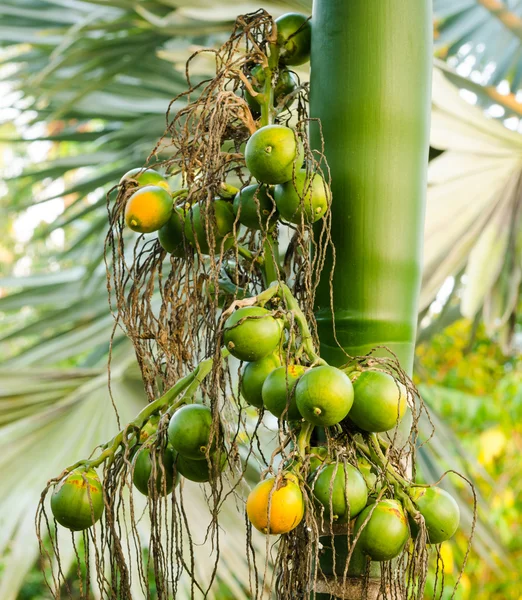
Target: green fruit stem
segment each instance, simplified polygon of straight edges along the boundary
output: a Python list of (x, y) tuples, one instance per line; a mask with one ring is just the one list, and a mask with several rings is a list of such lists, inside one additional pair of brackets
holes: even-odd
[[(89, 460), (81, 460), (66, 468), (60, 476), (60, 480), (66, 474), (79, 467), (94, 468), (107, 461), (111, 464), (119, 447), (123, 445), (125, 440), (127, 444), (137, 441), (141, 429), (151, 416), (168, 406), (170, 412), (186, 403), (192, 396), (203, 380), (210, 372), (214, 362), (213, 357), (203, 361), (190, 373), (181, 379), (169, 389), (160, 397), (146, 406), (133, 421), (129, 422), (119, 433), (108, 442), (102, 446), (103, 450), (97, 458)], [(230, 354), (224, 347), (221, 351), (221, 360)], [(184, 391), (186, 393), (176, 402), (171, 402)]]
[(261, 266), (264, 262), (264, 259), (261, 257), (257, 257), (248, 249), (238, 244), (237, 246), (237, 250), (238, 254), (247, 260), (251, 263), (252, 263), (256, 262), (261, 264)]
[(374, 452), (373, 459), (377, 458), (379, 462), (379, 466), (386, 471), (390, 478), (401, 485), (405, 488), (409, 488), (412, 484), (397, 472), (383, 452), (381, 448), (377, 434), (370, 434), (368, 437), (371, 446)]
[(371, 433), (368, 437), (373, 453), (367, 445), (356, 441), (357, 448), (368, 458), (372, 461), (377, 463), (380, 468), (386, 472), (387, 477), (394, 486), (395, 494), (401, 501), (405, 509), (414, 517), (418, 514), (418, 510), (416, 509), (407, 491), (412, 487), (412, 483), (403, 477), (398, 473), (385, 455), (382, 450), (379, 436)]
[(182, 188), (172, 193), (172, 198), (174, 202), (179, 199), (179, 198), (188, 196), (189, 191), (188, 188)]
[(264, 259), (262, 267), (264, 282), (267, 287), (274, 282), (278, 281), (280, 277), (280, 267), (278, 258), (279, 252), (278, 245), (278, 241), (272, 238), (271, 231), (269, 231), (263, 244), (263, 251)]
[(313, 424), (308, 422), (304, 422), (299, 433), (297, 440), (297, 445), (299, 453), (301, 460), (304, 460), (306, 456), (306, 450), (310, 444), (310, 438), (314, 428)]
[(301, 341), (304, 351), (312, 363), (320, 365), (327, 365), (327, 362), (320, 357), (315, 350), (313, 342), (313, 337), (309, 328), (307, 320), (304, 314), (301, 310), (297, 301), (286, 284), (280, 283), (281, 292), (288, 309), (292, 312), (301, 333)]
[[(272, 79), (273, 71), (277, 68), (279, 60), (279, 47), (274, 43), (269, 43), (269, 53), (267, 66), (264, 67), (265, 79), (263, 94), (256, 97), (256, 99), (259, 103), (261, 108), (261, 126), (272, 125), (274, 113), (274, 90), (272, 86)], [(274, 22), (274, 30), (277, 27)]]

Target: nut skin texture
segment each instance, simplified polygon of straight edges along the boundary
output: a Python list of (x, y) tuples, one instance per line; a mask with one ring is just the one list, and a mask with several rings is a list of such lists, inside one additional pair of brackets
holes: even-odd
[(371, 517), (362, 530), (357, 544), (363, 553), (375, 561), (388, 561), (399, 555), (410, 536), (410, 531), (407, 518), (400, 503), (394, 500), (382, 500), (375, 504), (371, 504), (360, 513), (355, 524), (354, 532), (356, 535), (371, 512)]
[(80, 468), (73, 471), (63, 479), (55, 488), (51, 497), (51, 509), (56, 520), (59, 524), (73, 531), (79, 531), (87, 529), (100, 519), (104, 511), (103, 492), (102, 485), (94, 468), (87, 470)]
[[(176, 466), (177, 472), (188, 480), (199, 483), (204, 483), (210, 481), (211, 477), (224, 470), (226, 463), (227, 457), (225, 452), (216, 452), (210, 456), (210, 467), (207, 460), (195, 460), (178, 455), (176, 461)], [(217, 468), (217, 460), (219, 460), (219, 468)]]
[(245, 307), (237, 310), (227, 319), (224, 325), (224, 344), (233, 356), (241, 360), (251, 362), (261, 360), (276, 350), (281, 340), (281, 325), (268, 310), (260, 307)]
[(251, 229), (258, 230), (262, 230), (266, 229), (268, 220), (271, 214), (271, 223), (275, 223), (277, 219), (277, 213), (274, 202), (268, 195), (267, 190), (267, 186), (261, 185), (251, 185), (244, 188), (236, 195), (233, 206), (235, 214), (237, 215), (241, 224)]
[[(300, 420), (302, 417), (297, 407), (295, 397), (295, 387), (300, 378), (305, 373), (306, 368), (300, 365), (290, 365), (287, 367), (280, 367), (271, 372), (265, 381), (262, 391), (262, 397), (264, 406), (276, 417), (281, 418), (284, 412), (284, 419), (289, 420)], [(290, 394), (290, 402), (287, 401)]]
[(183, 212), (175, 207), (169, 219), (158, 231), (158, 240), (163, 249), (172, 255), (179, 258), (185, 256), (184, 241), (184, 219)]
[(212, 414), (210, 408), (206, 406), (198, 404), (191, 404), (183, 406), (176, 411), (170, 420), (168, 428), (168, 438), (170, 444), (181, 456), (195, 460), (205, 460), (212, 422)]
[(154, 186), (140, 187), (127, 199), (125, 209), (125, 221), (128, 227), (134, 231), (140, 233), (148, 233), (159, 230), (170, 218), (173, 208), (173, 204), (171, 194), (162, 187)]
[[(453, 537), (459, 526), (460, 520), (460, 510), (458, 505), (454, 498), (447, 492), (441, 488), (435, 487), (421, 488), (423, 487), (415, 487), (410, 489), (410, 496), (413, 502), (425, 520), (428, 536), (428, 542), (431, 544), (439, 544)], [(414, 523), (411, 528), (416, 533)]]
[[(152, 475), (153, 467), (150, 449), (145, 447), (138, 451), (133, 460), (133, 484), (144, 496), (150, 495), (149, 482)], [(164, 473), (161, 468), (159, 454), (156, 454), (156, 490), (159, 495), (169, 494), (173, 488), (179, 481), (179, 477), (173, 478), (173, 466), (176, 453), (171, 448), (167, 447), (163, 454), (163, 463)]]
[(302, 416), (308, 421), (317, 426), (325, 427), (335, 425), (345, 418), (351, 409), (353, 401), (353, 387), (347, 375), (337, 368), (330, 366), (320, 366), (308, 370), (301, 378), (298, 383), (295, 392), (297, 407)]
[[(218, 254), (231, 248), (234, 242), (232, 235), (235, 219), (232, 204), (223, 200), (217, 199), (212, 202), (212, 207), (208, 206), (203, 207), (198, 203), (194, 204), (187, 212), (184, 219), (184, 231), (186, 238), (191, 245), (196, 249), (199, 245), (199, 250), (203, 255)], [(207, 219), (211, 220), (209, 224), (209, 231), (213, 227), (214, 240), (207, 233), (207, 228), (206, 224)]]
[(268, 478), (260, 482), (249, 494), (246, 505), (247, 514), (250, 521), (255, 528), (262, 532), (276, 535), (286, 533), (298, 526), (304, 515), (304, 502), (302, 493), (295, 479), (290, 475), (286, 474), (280, 479)]
[[(366, 506), (368, 495), (367, 488), (362, 474), (352, 465), (340, 463), (324, 465), (313, 478), (313, 492), (316, 499), (324, 508), (325, 519), (328, 523), (330, 515), (330, 507), (335, 522), (346, 523), (349, 517), (354, 519)], [(348, 503), (345, 501), (348, 496)]]
[(148, 186), (156, 186), (161, 187), (170, 193), (170, 187), (166, 178), (154, 170), (149, 168), (146, 169), (142, 168), (135, 168), (124, 174), (120, 181), (120, 185), (127, 181), (132, 180), (136, 181), (139, 187)]
[(251, 405), (257, 408), (262, 408), (263, 404), (262, 390), (264, 383), (271, 372), (278, 368), (282, 364), (277, 352), (257, 361), (247, 363), (243, 369), (241, 384), (241, 393), (244, 399)]
[(280, 61), (282, 64), (294, 66), (304, 64), (310, 60), (312, 27), (310, 21), (307, 16), (300, 13), (287, 13), (275, 20), (277, 28), (277, 42), (281, 49)]
[(370, 432), (383, 432), (393, 429), (405, 414), (407, 406), (406, 391), (403, 385), (395, 381), (391, 375), (377, 371), (364, 371), (354, 382), (354, 402), (349, 417), (360, 429)]
[(268, 125), (259, 129), (249, 138), (245, 150), (245, 159), (246, 165), (252, 175), (259, 181), (266, 184), (280, 184), (291, 180), (295, 168), (296, 172), (300, 169), (304, 158), (304, 152), (302, 144), (297, 140), (293, 129), (280, 125)]
[(274, 196), (277, 208), (282, 217), (288, 221), (295, 224), (301, 224), (302, 221), (307, 224), (311, 224), (323, 218), (328, 209), (330, 197), (330, 192), (324, 181), (323, 177), (318, 173), (307, 175), (306, 170), (299, 170), (295, 176), (295, 181), (291, 180), (285, 183), (278, 185), (274, 188)]

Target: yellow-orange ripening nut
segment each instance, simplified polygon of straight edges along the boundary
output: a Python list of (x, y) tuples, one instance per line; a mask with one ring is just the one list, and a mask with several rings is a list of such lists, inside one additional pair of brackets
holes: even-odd
[(149, 168), (136, 168), (129, 171), (120, 179), (120, 185), (126, 181), (136, 181), (139, 187), (150, 186), (157, 186), (162, 188), (169, 192), (170, 192), (169, 184), (166, 178), (159, 173)]
[(382, 372), (369, 370), (361, 373), (354, 383), (354, 402), (348, 418), (361, 429), (370, 432), (383, 432), (394, 428), (404, 415), (407, 407), (407, 393), (405, 387), (390, 375)]
[(348, 376), (340, 370), (334, 367), (326, 365), (310, 369), (300, 378), (295, 391), (296, 404), (299, 411), (305, 419), (315, 425), (325, 427), (335, 425), (345, 418), (352, 407), (353, 399), (353, 387)]
[(101, 483), (95, 470), (91, 469), (78, 468), (62, 479), (54, 489), (51, 499), (51, 510), (57, 522), (61, 525), (73, 531), (81, 531), (91, 526), (101, 518), (104, 509), (103, 492)]
[(301, 168), (304, 157), (304, 151), (293, 130), (281, 125), (268, 125), (259, 129), (249, 138), (245, 150), (245, 159), (246, 165), (250, 172), (258, 181), (268, 184), (277, 184), (291, 181), (293, 172)]
[(145, 186), (137, 190), (128, 198), (125, 209), (125, 221), (128, 227), (134, 231), (141, 233), (147, 233), (159, 230), (170, 218), (173, 208), (172, 195), (163, 188), (156, 186)]
[(224, 325), (224, 344), (233, 356), (241, 360), (251, 362), (260, 360), (274, 352), (280, 341), (282, 332), (280, 322), (276, 320), (268, 310), (260, 307), (243, 307), (235, 311), (226, 321)]
[(274, 21), (277, 27), (277, 42), (280, 47), (280, 63), (287, 65), (300, 65), (309, 61), (310, 57), (312, 27), (309, 19), (306, 15), (298, 13), (286, 13)]
[(302, 493), (295, 477), (290, 474), (285, 474), (277, 479), (268, 478), (258, 484), (249, 494), (246, 506), (248, 518), (254, 527), (264, 533), (268, 533), (277, 535), (287, 533), (299, 525), (304, 515), (304, 502)]

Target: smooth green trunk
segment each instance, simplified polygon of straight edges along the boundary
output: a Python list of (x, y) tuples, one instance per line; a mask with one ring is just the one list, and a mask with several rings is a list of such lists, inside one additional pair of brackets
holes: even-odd
[[(361, 355), (378, 346), (387, 346), (397, 355), (404, 369), (411, 375), (413, 361), (418, 297), (421, 279), (422, 242), (428, 156), (432, 41), (431, 1), (427, 0), (314, 0), (311, 70), (311, 117), (320, 119), (332, 181), (332, 240), (335, 247), (335, 266), (331, 301), (330, 276), (334, 261), (331, 253), (321, 277), (316, 303), (322, 357), (332, 364), (346, 363), (346, 355)], [(320, 598), (360, 598), (360, 590), (352, 579), (342, 592), (316, 596)], [(318, 125), (311, 123), (312, 146), (321, 148)], [(377, 596), (374, 588), (367, 598)]]
[[(311, 117), (320, 117), (325, 143), (325, 151), (332, 178), (332, 237), (336, 250), (336, 265), (333, 282), (333, 301), (337, 339), (349, 355), (361, 355), (378, 345), (385, 345), (398, 355), (405, 369), (411, 372), (417, 314), (417, 303), (421, 277), (421, 257), (428, 149), (431, 66), (431, 3), (427, 0), (314, 0), (311, 72)], [(329, 279), (332, 264), (331, 255), (321, 280), (317, 298), (317, 310), (322, 356), (336, 365), (346, 361), (333, 336)], [(318, 126), (311, 124), (312, 144), (320, 148)]]

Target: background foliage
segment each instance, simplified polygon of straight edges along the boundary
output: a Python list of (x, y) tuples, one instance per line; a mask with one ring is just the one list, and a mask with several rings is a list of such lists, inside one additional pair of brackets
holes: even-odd
[[(0, 351), (3, 358), (0, 373), (0, 598), (48, 598), (37, 568), (33, 518), (36, 499), (47, 478), (106, 438), (115, 428), (105, 366), (113, 320), (108, 310), (102, 249), (106, 228), (105, 193), (127, 169), (143, 164), (157, 137), (163, 132), (167, 102), (185, 88), (184, 61), (197, 47), (217, 45), (230, 29), (236, 14), (259, 9), (259, 3), (203, 0), (149, 0), (137, 3), (127, 0), (5, 0), (0, 7), (2, 119), (0, 123), (0, 163), (5, 179), (0, 200), (4, 217), (0, 222)], [(416, 377), (437, 424), (437, 435), (420, 456), (423, 477), (433, 482), (448, 465), (467, 472), (479, 486), (481, 517), (470, 565), (458, 593), (458, 598), (520, 598), (522, 590), (513, 573), (521, 558), (520, 531), (521, 498), (517, 459), (521, 449), (522, 376), (520, 364), (520, 284), (522, 276), (521, 205), (522, 137), (520, 91), (522, 84), (522, 3), (514, 0), (434, 0), (436, 55), (433, 104), (432, 155), (426, 229), (425, 271), (422, 295)], [(133, 415), (144, 400), (129, 344), (116, 332), (111, 390), (124, 420)], [(229, 526), (217, 598), (244, 596), (239, 565), (241, 533), (234, 507), (223, 517)], [(447, 577), (456, 577), (466, 541), (463, 537), (443, 546)], [(310, 0), (261, 3), (276, 16), (290, 10), (310, 12)], [(193, 77), (203, 77), (213, 69), (209, 57), (197, 60)], [(466, 524), (470, 519), (469, 498), (459, 489)], [(194, 485), (195, 510), (203, 509)], [(201, 553), (202, 569), (209, 557)]]

